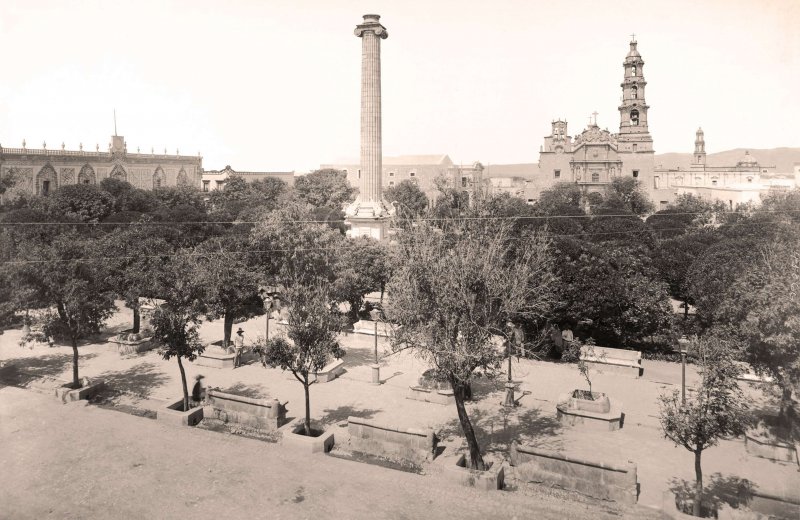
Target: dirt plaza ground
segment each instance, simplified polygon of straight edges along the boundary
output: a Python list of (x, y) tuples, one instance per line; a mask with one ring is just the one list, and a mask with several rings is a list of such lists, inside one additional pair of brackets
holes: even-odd
[[(91, 504), (92, 510), (73, 516), (56, 506), (57, 518), (103, 517), (103, 507), (129, 507), (127, 517), (147, 516), (148, 507), (163, 507), (164, 518), (183, 511), (221, 512), (225, 507), (243, 515), (252, 507), (230, 503), (237, 497), (267, 505), (278, 517), (304, 517), (336, 507), (319, 496), (343, 497), (347, 491), (379, 494), (385, 518), (416, 518), (418, 510), (435, 519), (464, 506), (467, 519), (482, 512), (503, 511), (489, 517), (525, 518), (525, 504), (543, 509), (538, 518), (563, 517), (563, 500), (526, 499), (525, 493), (478, 494), (473, 490), (448, 488), (437, 495), (422, 476), (326, 457), (313, 461), (313, 469), (287, 459), (273, 444), (195, 429), (177, 432), (147, 419), (88, 406), (59, 404), (55, 399), (9, 386), (0, 390), (0, 440), (3, 444), (3, 472), (0, 501), (18, 506), (12, 518), (47, 515), (28, 515), (39, 501), (46, 504), (53, 485), (60, 484), (65, 500)], [(692, 454), (665, 439), (658, 426), (657, 396), (680, 387), (680, 364), (645, 361), (642, 379), (599, 373), (593, 377), (593, 387), (624, 403), (625, 426), (616, 432), (593, 432), (558, 424), (554, 407), (559, 394), (586, 386), (574, 365), (515, 359), (512, 375), (524, 392), (519, 407), (507, 414), (500, 405), (503, 395), (502, 381), (478, 380), (474, 386), (474, 401), (467, 406), (483, 447), (495, 457), (506, 458), (510, 441), (610, 462), (632, 461), (637, 464), (640, 492), (638, 509), (624, 513), (638, 518), (661, 506), (662, 492), (694, 478)], [(340, 428), (351, 415), (408, 427), (430, 426), (440, 433), (448, 450), (462, 448), (455, 407), (405, 399), (408, 389), (427, 367), (407, 352), (390, 355), (384, 339), (379, 340), (382, 385), (370, 385), (374, 337), (350, 333), (342, 336), (346, 372), (335, 381), (311, 386), (311, 415), (333, 428)], [(181, 396), (178, 363), (162, 360), (156, 351), (122, 358), (107, 336), (130, 326), (131, 313), (124, 309), (113, 318), (104, 337), (80, 347), (81, 376), (106, 380), (111, 388), (125, 392), (115, 397), (115, 405), (153, 411)], [(702, 465), (708, 481), (722, 486), (746, 477), (760, 490), (785, 495), (800, 489), (798, 466), (747, 456), (743, 442), (734, 438), (704, 452)], [(7, 330), (0, 338), (0, 382), (26, 388), (44, 384), (42, 378), (69, 379), (71, 372), (71, 349), (67, 346), (20, 348), (18, 330)], [(288, 402), (289, 416), (296, 417), (303, 412), (303, 390), (291, 375), (253, 363), (234, 370), (199, 367), (186, 362), (189, 381), (202, 372), (209, 386), (235, 390), (246, 396), (274, 397)], [(345, 500), (354, 510), (351, 516), (341, 509), (336, 517), (369, 517), (375, 510), (366, 501)], [(264, 333), (264, 317), (243, 324), (246, 344)], [(221, 322), (203, 323), (200, 336), (209, 343), (222, 338)], [(152, 463), (150, 478), (155, 491), (146, 491), (133, 475)], [(576, 501), (572, 517), (583, 518), (591, 504)], [(101, 492), (117, 497), (120, 503), (101, 502), (94, 495)], [(71, 465), (83, 468), (77, 484), (68, 477)], [(256, 479), (267, 497), (255, 498), (251, 479)], [(686, 373), (689, 388), (699, 380), (691, 365)], [(147, 495), (157, 491), (166, 495), (163, 505), (156, 496), (148, 506)], [(120, 495), (110, 490), (115, 480), (128, 491)], [(145, 496), (135, 504), (124, 502), (141, 491)], [(282, 470), (263, 472), (263, 468), (277, 464)], [(272, 322), (271, 334), (280, 334), (281, 327)], [(29, 486), (27, 503), (21, 486)], [(175, 503), (167, 499), (180, 493)]]

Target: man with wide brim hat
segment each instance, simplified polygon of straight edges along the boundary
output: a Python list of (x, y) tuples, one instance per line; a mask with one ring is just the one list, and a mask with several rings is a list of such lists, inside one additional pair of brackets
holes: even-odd
[(244, 330), (240, 327), (237, 331), (234, 340), (234, 351), (235, 355), (234, 360), (234, 368), (240, 367), (241, 355), (244, 348)]

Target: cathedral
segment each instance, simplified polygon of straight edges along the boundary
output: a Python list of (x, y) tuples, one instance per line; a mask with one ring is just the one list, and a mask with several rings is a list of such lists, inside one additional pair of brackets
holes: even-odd
[(648, 108), (645, 96), (644, 62), (637, 48), (637, 41), (631, 40), (629, 51), (623, 63), (624, 75), (621, 85), (622, 99), (619, 109), (620, 117), (619, 133), (612, 133), (606, 129), (601, 129), (596, 122), (597, 112), (587, 128), (573, 138), (568, 133), (567, 121), (552, 121), (551, 135), (545, 137), (544, 144), (540, 149), (538, 189), (546, 189), (559, 182), (569, 182), (584, 187), (587, 192), (599, 191), (616, 177), (632, 177), (638, 179), (655, 201), (653, 177), (654, 171), (654, 156), (653, 141), (648, 128)]

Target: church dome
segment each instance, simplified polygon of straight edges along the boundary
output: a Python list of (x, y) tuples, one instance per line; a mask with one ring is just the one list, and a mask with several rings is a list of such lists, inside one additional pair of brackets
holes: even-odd
[(637, 58), (641, 58), (641, 56), (637, 49), (637, 42), (635, 41), (631, 41), (630, 44), (630, 50), (626, 57), (630, 58), (633, 57)]
[(744, 155), (737, 164), (737, 166), (755, 166), (759, 164), (754, 156), (750, 155), (749, 151), (745, 151)]

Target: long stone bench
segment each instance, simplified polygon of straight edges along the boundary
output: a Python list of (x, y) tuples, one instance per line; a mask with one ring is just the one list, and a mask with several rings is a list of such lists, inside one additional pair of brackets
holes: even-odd
[(431, 459), (435, 456), (438, 440), (432, 428), (405, 428), (389, 425), (350, 416), (348, 420), (348, 430), (351, 446), (355, 449), (371, 454), (381, 456), (391, 455), (398, 456), (413, 462), (418, 463)]
[(611, 500), (631, 505), (638, 501), (637, 467), (633, 462), (613, 463), (586, 459), (526, 446), (520, 446), (515, 440), (510, 449), (511, 464), (515, 469), (516, 478), (525, 482), (541, 482), (580, 492), (598, 499)]
[(409, 399), (445, 405), (450, 405), (456, 403), (452, 389), (446, 389), (428, 388), (420, 386), (410, 386), (406, 398)]
[(208, 393), (208, 404), (212, 409), (211, 416), (225, 422), (231, 422), (258, 429), (270, 431), (276, 430), (286, 422), (286, 412), (285, 403), (281, 404), (277, 399), (256, 399), (223, 392), (212, 388)]
[(580, 359), (586, 362), (590, 367), (604, 373), (615, 373), (639, 377), (643, 375), (644, 370), (641, 364), (641, 352), (630, 350), (595, 346), (591, 348), (582, 345), (580, 352)]

